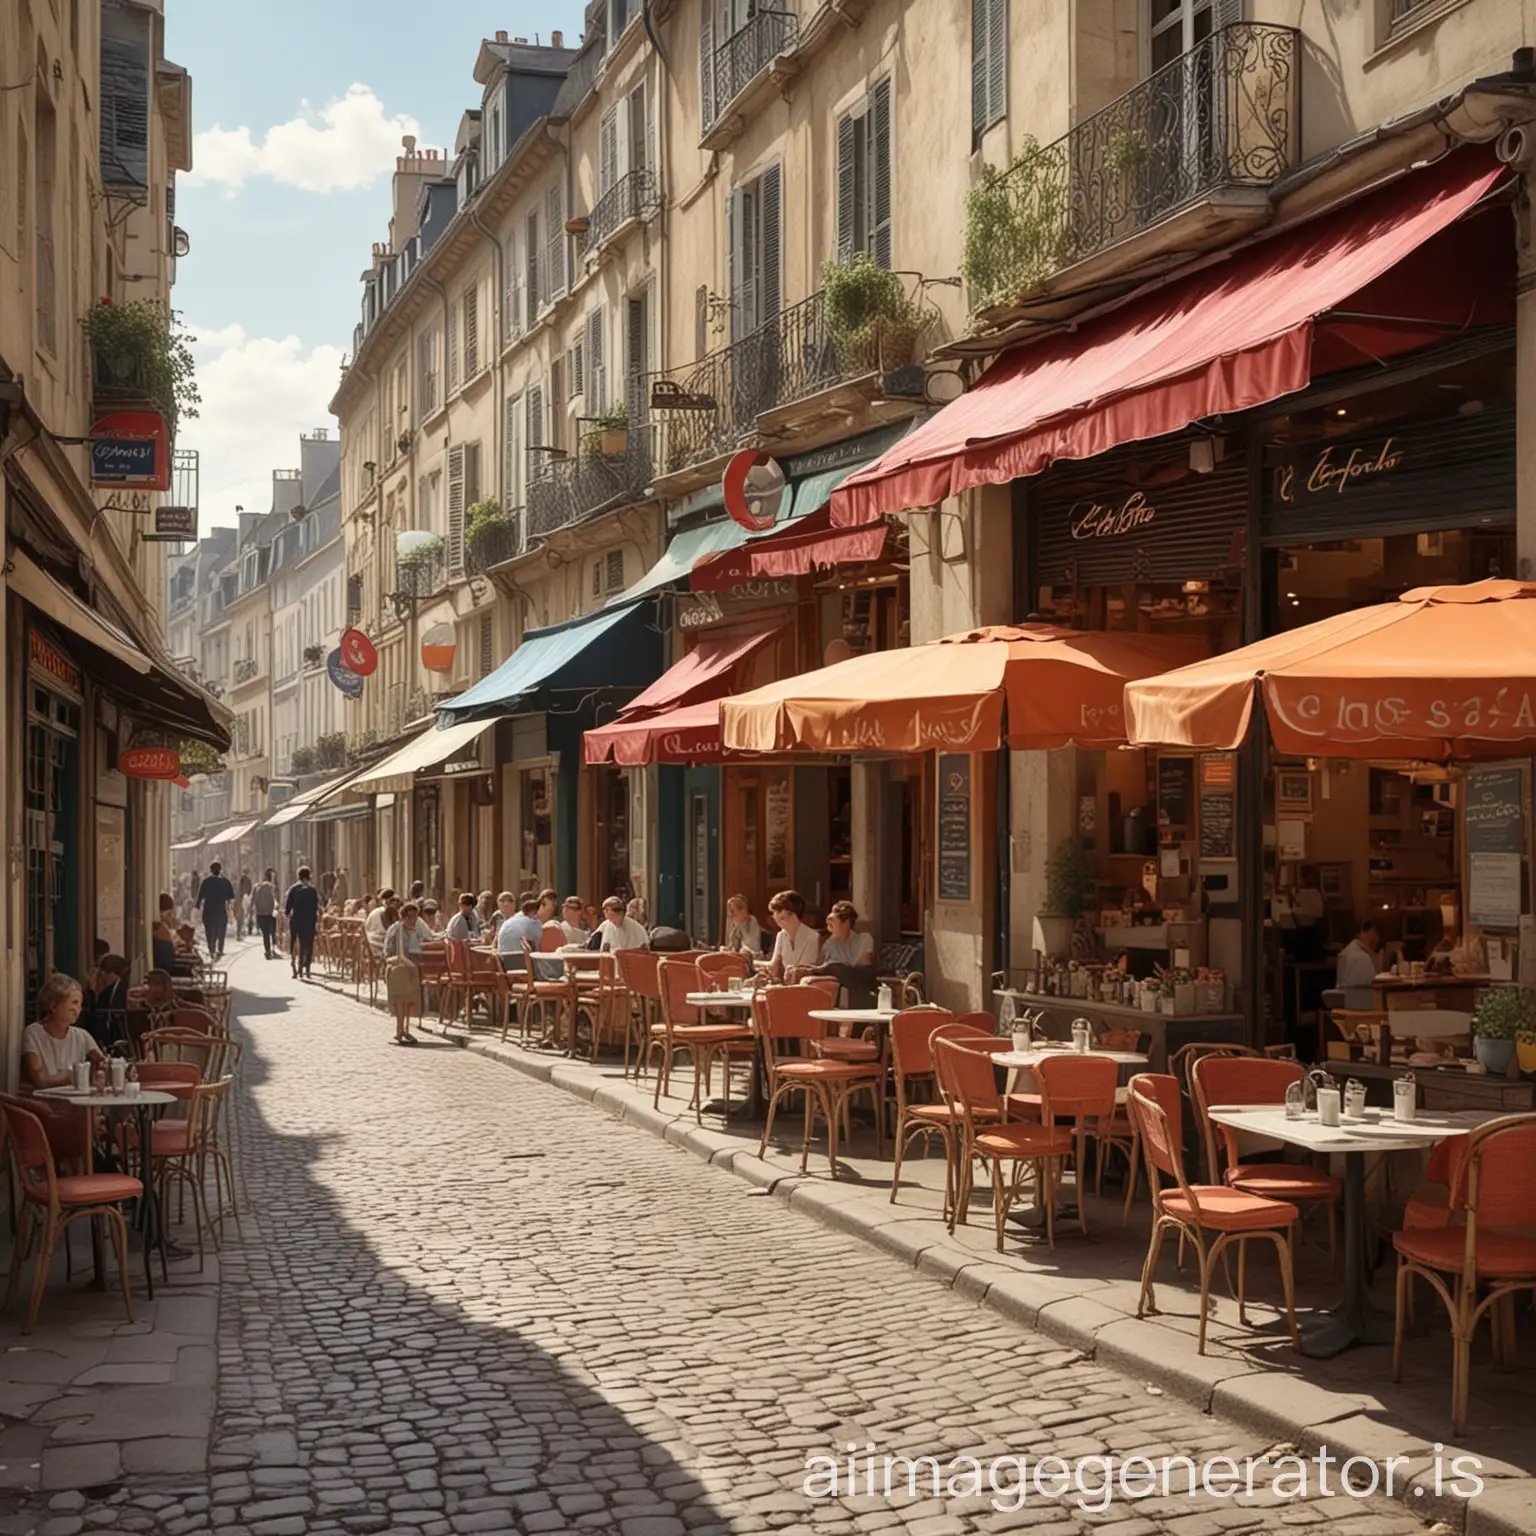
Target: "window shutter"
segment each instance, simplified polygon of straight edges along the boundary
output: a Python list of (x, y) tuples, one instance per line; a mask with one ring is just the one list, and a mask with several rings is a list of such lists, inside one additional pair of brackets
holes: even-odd
[(1004, 119), (1007, 111), (1006, 94), (1008, 47), (1008, 0), (988, 0), (987, 90), (988, 100), (987, 125)]
[(493, 614), (487, 611), (479, 616), (478, 661), (479, 677), (484, 678), (494, 670), (494, 647)]
[(564, 293), (567, 284), (566, 263), (566, 238), (564, 232), (564, 185), (558, 181), (549, 188), (546, 199), (547, 209), (548, 247), (550, 252), (549, 297)]
[(870, 113), (871, 125), (870, 131), (873, 191), (872, 206), (871, 254), (876, 266), (889, 270), (892, 265), (892, 193), (890, 79), (886, 77), (873, 88)]
[(432, 412), (436, 405), (431, 372), (431, 333), (425, 333), (418, 337), (418, 423)]
[(604, 311), (599, 306), (588, 315), (586, 345), (588, 376), (588, 414), (594, 416), (601, 415), (606, 411), (608, 403), (604, 354)]
[(463, 347), (464, 370), (466, 381), (475, 377), (479, 371), (478, 336), (478, 283), (465, 290), (462, 301), (464, 332)]
[(839, 118), (838, 126), (837, 207), (837, 260), (840, 265), (847, 265), (854, 255), (856, 182), (855, 177), (855, 119), (850, 113)]
[(447, 389), (450, 393), (459, 383), (460, 354), (459, 342), (462, 303), (454, 307), (449, 319), (448, 334), (448, 365)]
[(570, 360), (570, 394), (572, 399), (585, 396), (585, 351), (584, 336), (578, 336), (572, 344), (568, 355)]
[(505, 289), (503, 299), (502, 332), (504, 342), (509, 342), (517, 337), (522, 329), (520, 268), (515, 247), (515, 238), (509, 238), (503, 253), (505, 277)]
[(565, 416), (566, 400), (564, 392), (564, 357), (555, 357), (550, 361), (549, 376), (549, 407), (550, 427), (549, 442), (552, 447), (559, 449), (565, 447)]
[(642, 83), (644, 132), (643, 137), (643, 158), (640, 163), (646, 168), (656, 165), (655, 94), (648, 82)]
[(533, 385), (526, 391), (527, 448), (536, 449), (544, 447), (544, 418), (543, 391), (541, 386)]
[(971, 98), (973, 139), (980, 136), (989, 123), (988, 108), (990, 72), (989, 63), (989, 21), (993, 0), (971, 0)]
[(627, 376), (631, 379), (646, 371), (648, 347), (647, 299), (643, 296), (627, 300)]
[(781, 170), (777, 164), (765, 170), (760, 181), (761, 281), (761, 306), (760, 323), (776, 317), (781, 307), (780, 258), (780, 196)]
[(102, 182), (107, 189), (147, 194), (149, 179), (149, 133), (151, 70), (151, 17), (146, 9), (104, 5), (100, 7), (99, 151)]
[(541, 255), (538, 240), (538, 215), (530, 212), (526, 221), (526, 324), (530, 329), (535, 322), (540, 305), (541, 297), (538, 278)]
[(464, 445), (456, 445), (448, 451), (448, 494), (447, 498), (448, 534), (451, 567), (456, 571), (462, 569), (466, 495), (465, 473), (466, 469), (466, 449)]
[(622, 590), (624, 583), (624, 552), (621, 547), (607, 552), (605, 562), (605, 592), (614, 593)]
[(1214, 27), (1220, 28), (1243, 21), (1243, 0), (1214, 0)]
[(599, 196), (605, 195), (619, 180), (618, 118), (616, 107), (610, 107), (601, 117), (600, 132)]
[(702, 284), (696, 289), (695, 302), (695, 341), (696, 359), (702, 360), (707, 355), (709, 336), (709, 290), (707, 285)]
[(507, 398), (505, 405), (505, 427), (504, 436), (506, 459), (504, 470), (503, 504), (509, 511), (521, 507), (524, 499), (525, 467), (524, 428), (526, 407), (522, 394)]
[(716, 114), (715, 105), (714, 51), (714, 28), (707, 20), (700, 30), (700, 82), (701, 124), (706, 130), (713, 126)]
[(728, 292), (731, 308), (730, 334), (733, 342), (745, 333), (745, 324), (743, 282), (746, 272), (742, 249), (743, 203), (743, 190), (738, 188), (730, 192), (727, 203), (727, 232)]
[(480, 446), (478, 442), (464, 444), (464, 466), (465, 500), (467, 506), (481, 499)]

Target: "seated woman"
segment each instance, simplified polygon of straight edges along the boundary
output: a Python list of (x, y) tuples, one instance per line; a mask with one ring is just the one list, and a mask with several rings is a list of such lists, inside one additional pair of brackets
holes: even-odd
[(876, 979), (874, 938), (871, 934), (857, 932), (858, 913), (850, 901), (842, 900), (833, 904), (828, 913), (829, 936), (822, 949), (820, 963), (796, 968), (788, 979), (801, 980), (808, 976), (827, 975), (836, 977), (848, 993), (848, 1006), (858, 1008), (873, 1007)]
[(794, 980), (806, 968), (819, 965), (821, 957), (821, 943), (818, 933), (803, 921), (807, 905), (799, 891), (785, 890), (772, 897), (769, 904), (769, 914), (779, 929), (767, 968), (768, 974), (776, 981)]
[(721, 947), (723, 951), (744, 953), (754, 960), (760, 959), (762, 955), (762, 929), (756, 918), (751, 914), (747, 896), (738, 894), (730, 897), (726, 905), (727, 926), (724, 941)]
[(152, 960), (155, 967), (173, 974), (191, 975), (191, 966), (178, 956), (174, 923), (176, 909), (174, 899), (167, 893), (162, 893), (159, 898), (159, 913), (152, 929)]
[(78, 1063), (88, 1061), (94, 1066), (103, 1065), (106, 1059), (92, 1036), (77, 1024), (84, 1002), (83, 988), (72, 978), (56, 972), (44, 982), (37, 999), (39, 1021), (28, 1026), (22, 1036), (22, 1059), (25, 1082), (34, 1090), (69, 1085), (73, 1079), (73, 1067)]

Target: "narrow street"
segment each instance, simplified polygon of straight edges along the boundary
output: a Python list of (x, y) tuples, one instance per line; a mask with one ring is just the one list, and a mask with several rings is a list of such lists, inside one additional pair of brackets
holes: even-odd
[(389, 1048), (387, 1020), (328, 985), (302, 986), (248, 942), (231, 949), (247, 1089), (238, 1128), (245, 1236), (224, 1251), (218, 1409), (207, 1490), (173, 1479), (129, 1482), (127, 1502), (54, 1520), (43, 1531), (220, 1529), (275, 1536), (352, 1532), (618, 1531), (627, 1536), (763, 1531), (845, 1533), (902, 1530), (925, 1536), (1026, 1528), (1053, 1536), (1086, 1529), (1195, 1536), (1330, 1521), (1337, 1536), (1391, 1536), (1423, 1528), (1399, 1506), (1376, 1501), (1152, 1498), (1090, 1514), (1066, 1498), (1000, 1513), (990, 1499), (862, 1495), (813, 1501), (802, 1492), (807, 1457), (875, 1445), (878, 1455), (1256, 1456), (1267, 1446), (982, 1311), (854, 1239), (826, 1230), (647, 1133), (479, 1056), (428, 1038), (415, 1053)]

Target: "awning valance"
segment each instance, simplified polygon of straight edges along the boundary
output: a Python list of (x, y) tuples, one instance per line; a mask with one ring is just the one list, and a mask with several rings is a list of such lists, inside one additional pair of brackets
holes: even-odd
[(305, 819), (308, 823), (315, 823), (361, 819), (372, 814), (373, 808), (368, 802), (324, 805), (310, 812)]
[(765, 536), (731, 552), (702, 562), (694, 570), (689, 584), (696, 591), (717, 591), (749, 581), (792, 578), (835, 565), (864, 563), (881, 558), (890, 526), (882, 519), (858, 527), (831, 528), (829, 515), (824, 510), (780, 531)]
[(385, 759), (353, 776), (346, 784), (347, 789), (358, 790), (435, 766), (453, 757), (495, 724), (495, 716), (446, 727), (438, 726), (430, 727)]
[(170, 845), (170, 851), (175, 852), (190, 850), (202, 846), (205, 840), (202, 836), (177, 842)]
[[(831, 498), (834, 524), (864, 525), (884, 513), (930, 506), (970, 488), (1038, 474), (1056, 460), (1091, 458), (1120, 443), (1163, 436), (1205, 419), (1236, 413), (1306, 387), (1313, 375), (1314, 330), (1327, 313), (1367, 288), (1470, 210), (1504, 173), (1477, 150), (1464, 150), (1353, 203), (1136, 296), (1114, 309), (1001, 358), (973, 388), (838, 487)], [(1424, 344), (1424, 321), (1442, 321), (1456, 328), (1489, 321), (1483, 310), (1504, 302), (1481, 285), (1425, 271), (1407, 301), (1394, 309), (1362, 302), (1340, 321), (1362, 338), (1353, 360), (1363, 362)], [(1413, 323), (1380, 325), (1383, 312)]]
[(233, 824), (210, 836), (206, 840), (209, 846), (239, 842), (256, 828), (260, 818), (253, 818)]
[(631, 767), (651, 763), (682, 764), (720, 763), (724, 756), (721, 739), (721, 700), (717, 699), (680, 706), (641, 718), (629, 718), (583, 733), (586, 762), (593, 764), (610, 762)]

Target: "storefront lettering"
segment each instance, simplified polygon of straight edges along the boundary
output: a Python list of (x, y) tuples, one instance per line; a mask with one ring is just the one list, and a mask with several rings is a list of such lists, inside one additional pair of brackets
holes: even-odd
[(679, 605), (675, 619), (681, 629), (704, 628), (724, 621), (737, 611), (794, 598), (797, 592), (793, 580), (758, 579), (737, 584), (717, 592), (690, 593)]
[(1536, 703), (1529, 691), (1513, 691), (1505, 686), (1488, 695), (1479, 694), (1457, 699), (1432, 698), (1417, 704), (1397, 695), (1367, 699), (1342, 695), (1331, 697), (1309, 692), (1287, 702), (1282, 696), (1273, 699), (1279, 714), (1295, 730), (1319, 739), (1394, 736), (1412, 739), (1428, 735), (1473, 733), (1490, 740), (1536, 732)]
[(1078, 502), (1069, 510), (1068, 518), (1070, 535), (1075, 541), (1120, 536), (1150, 526), (1156, 520), (1156, 509), (1146, 501), (1141, 491), (1131, 493), (1120, 506), (1094, 502)]
[[(1402, 466), (1407, 456), (1404, 450), (1396, 445), (1396, 438), (1387, 438), (1376, 451), (1361, 446), (1349, 450), (1347, 459), (1339, 461), (1334, 458), (1335, 444), (1324, 447), (1315, 460), (1305, 482), (1305, 493), (1309, 495), (1341, 494), (1355, 484), (1396, 470)], [(1296, 465), (1285, 465), (1276, 472), (1276, 498), (1283, 503), (1292, 503), (1296, 496)]]
[(29, 651), (31, 664), (38, 670), (78, 695), (83, 691), (80, 671), (75, 665), (41, 638), (36, 629), (29, 633)]

